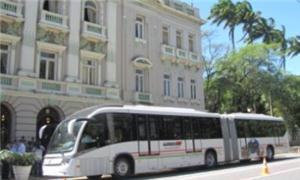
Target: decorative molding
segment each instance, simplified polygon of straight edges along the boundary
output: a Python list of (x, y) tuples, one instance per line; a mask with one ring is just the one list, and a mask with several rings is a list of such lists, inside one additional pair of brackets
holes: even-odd
[(40, 41), (41, 41), (54, 44), (63, 45), (64, 45), (66, 37), (66, 34), (61, 32), (55, 32), (47, 30), (42, 28), (38, 28), (37, 33), (37, 40)]
[(86, 50), (82, 49), (80, 51), (80, 56), (83, 58), (98, 59), (96, 60), (101, 61), (105, 56), (105, 54), (91, 51)]
[(132, 60), (133, 65), (137, 68), (148, 69), (150, 69), (153, 65), (153, 63), (148, 59), (144, 57), (138, 57)]
[(20, 41), (21, 37), (7, 34), (1, 33), (0, 34), (0, 40), (3, 42), (12, 43), (12, 45), (16, 45), (16, 43)]
[(37, 41), (37, 45), (38, 49), (43, 50), (48, 50), (56, 52), (60, 52), (58, 53), (61, 54), (65, 51), (66, 47), (66, 46), (59, 45), (46, 42)]
[(20, 36), (21, 29), (22, 23), (13, 21), (13, 22), (0, 21), (0, 27), (1, 33), (3, 33), (15, 36)]

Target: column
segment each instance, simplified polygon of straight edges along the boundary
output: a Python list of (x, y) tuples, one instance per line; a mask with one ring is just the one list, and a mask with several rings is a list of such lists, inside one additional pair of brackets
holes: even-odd
[(97, 65), (98, 67), (97, 68), (98, 78), (97, 76), (98, 82), (97, 83), (100, 87), (102, 84), (102, 75), (101, 77), (102, 73), (101, 69), (102, 67), (101, 68), (101, 63), (98, 59)]
[(81, 19), (81, 1), (73, 1), (69, 3), (69, 20), (70, 30), (69, 35), (68, 50), (66, 67), (65, 81), (72, 82), (79, 82), (79, 65), (80, 55), (79, 51), (80, 41), (80, 28), (82, 20)]
[(16, 56), (15, 58), (16, 50), (16, 43), (12, 43), (10, 49), (10, 62), (11, 60), (10, 65), (9, 75), (10, 74), (15, 75), (15, 70), (14, 72), (15, 68), (15, 62)]
[(23, 35), (22, 37), (23, 39), (21, 46), (21, 55), (20, 70), (18, 71), (18, 75), (23, 76), (28, 76), (35, 77), (34, 65), (35, 61), (35, 41), (36, 37), (37, 25), (38, 7), (39, 1), (26, 1), (25, 4), (25, 17)]
[(118, 12), (117, 8), (118, 6), (117, 1), (108, 1), (107, 4), (107, 31), (108, 40), (107, 49), (107, 57), (105, 67), (106, 67), (105, 76), (105, 84), (103, 84), (107, 87), (118, 87), (117, 83), (116, 82), (116, 73), (117, 49), (117, 32), (118, 18), (117, 14)]

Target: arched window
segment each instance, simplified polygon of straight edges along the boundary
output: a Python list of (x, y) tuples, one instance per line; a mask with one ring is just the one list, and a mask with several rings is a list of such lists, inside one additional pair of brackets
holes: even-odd
[(96, 21), (97, 9), (95, 3), (91, 1), (86, 1), (85, 5), (84, 14), (84, 20), (88, 22), (94, 23), (98, 23)]

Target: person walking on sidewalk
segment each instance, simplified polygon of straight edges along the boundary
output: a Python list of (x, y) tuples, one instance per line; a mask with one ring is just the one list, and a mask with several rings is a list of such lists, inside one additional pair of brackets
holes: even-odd
[(40, 143), (39, 141), (36, 141), (35, 145), (32, 150), (34, 151), (32, 151), (33, 153), (35, 158), (35, 162), (34, 167), (36, 168), (32, 168), (35, 170), (34, 175), (38, 176), (42, 176), (42, 166), (43, 156), (45, 149)]

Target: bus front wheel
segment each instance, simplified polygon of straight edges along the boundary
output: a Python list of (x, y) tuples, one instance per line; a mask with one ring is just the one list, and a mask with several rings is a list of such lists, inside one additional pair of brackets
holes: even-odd
[(122, 156), (122, 158), (118, 158), (115, 163), (114, 166), (114, 175), (117, 177), (125, 177), (130, 176), (132, 171), (132, 167), (129, 160), (127, 158), (123, 158)]
[(206, 152), (205, 159), (205, 163), (206, 167), (211, 168), (215, 167), (217, 163), (217, 160), (215, 152), (211, 150), (210, 150)]

